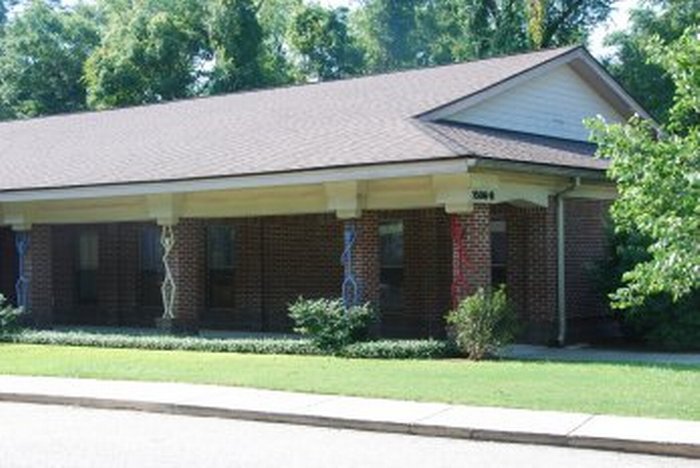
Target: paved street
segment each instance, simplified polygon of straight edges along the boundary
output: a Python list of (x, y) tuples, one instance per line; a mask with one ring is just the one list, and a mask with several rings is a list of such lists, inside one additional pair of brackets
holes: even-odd
[(683, 467), (697, 466), (697, 461), (681, 459), (564, 448), (456, 440), (228, 420), (54, 406), (0, 403), (0, 468), (29, 467), (141, 467), (316, 467), (401, 467), (506, 466), (629, 467)]

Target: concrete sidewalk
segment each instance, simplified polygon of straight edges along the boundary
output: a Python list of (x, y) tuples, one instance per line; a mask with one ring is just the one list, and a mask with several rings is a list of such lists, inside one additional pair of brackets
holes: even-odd
[(625, 417), (572, 413), (481, 407), (309, 394), (231, 387), (168, 383), (113, 381), (39, 377), (0, 376), (0, 401), (48, 404), (74, 405), (94, 408), (119, 409), (208, 417), (228, 418), (432, 436), (495, 441), (541, 444), (700, 458), (700, 422)]
[(575, 345), (562, 348), (555, 348), (543, 346), (518, 344), (514, 344), (506, 347), (498, 354), (502, 357), (508, 359), (562, 362), (625, 362), (631, 364), (646, 364), (700, 366), (700, 353), (686, 353), (652, 352), (647, 351), (597, 348), (584, 345)]

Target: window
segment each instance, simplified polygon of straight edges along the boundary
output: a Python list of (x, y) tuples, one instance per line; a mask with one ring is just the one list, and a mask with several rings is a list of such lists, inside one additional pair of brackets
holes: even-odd
[(234, 294), (235, 250), (235, 231), (232, 226), (222, 225), (215, 225), (207, 227), (207, 305), (212, 308), (230, 308), (234, 306)]
[(507, 264), (507, 247), (506, 221), (492, 221), (490, 226), (491, 238), (491, 269), (492, 285), (495, 287), (501, 285), (506, 284), (507, 274), (506, 264)]
[(76, 274), (77, 294), (77, 301), (81, 304), (87, 304), (96, 303), (98, 298), (97, 289), (97, 273), (99, 265), (99, 255), (98, 236), (96, 232), (90, 231), (80, 232), (78, 239), (77, 252), (77, 270)]
[(162, 301), (160, 289), (163, 278), (163, 265), (162, 260), (163, 250), (160, 241), (160, 231), (158, 227), (154, 226), (147, 226), (140, 231), (139, 244), (140, 293), (140, 301), (141, 305), (154, 307), (161, 306)]
[(401, 309), (403, 300), (402, 293), (404, 253), (404, 249), (403, 222), (399, 220), (381, 222), (379, 226), (380, 248), (380, 306), (382, 310), (389, 311)]

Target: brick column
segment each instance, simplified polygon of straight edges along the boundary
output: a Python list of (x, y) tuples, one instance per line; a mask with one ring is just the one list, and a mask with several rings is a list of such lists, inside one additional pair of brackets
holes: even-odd
[[(452, 297), (459, 300), (474, 293), (478, 288), (489, 288), (491, 284), (491, 258), (490, 235), (490, 206), (485, 204), (475, 204), (471, 213), (465, 214), (454, 214), (451, 221), (453, 238), (453, 250), (452, 254), (453, 272), (453, 292), (456, 297)], [(464, 284), (460, 285), (458, 280), (461, 276), (464, 280)]]
[(53, 323), (54, 290), (52, 252), (52, 231), (49, 225), (34, 225), (28, 232), (29, 245), (24, 260), (25, 276), (28, 280), (28, 311), (32, 322), (38, 327), (50, 327)]
[(360, 302), (365, 303), (369, 302), (375, 309), (378, 313), (380, 295), (379, 292), (379, 246), (378, 223), (378, 216), (376, 212), (364, 212), (361, 217), (353, 221), (356, 223), (356, 242), (353, 257), (353, 269), (355, 273), (360, 293)]
[(526, 309), (529, 321), (527, 335), (528, 341), (545, 342), (552, 338), (556, 324), (557, 294), (557, 264), (556, 207), (555, 202), (550, 198), (548, 207), (535, 209), (527, 210), (527, 230), (526, 253), (527, 258), (525, 282), (526, 298)]
[(172, 332), (181, 333), (195, 332), (198, 328), (199, 314), (204, 305), (205, 273), (205, 231), (203, 223), (194, 219), (181, 219), (173, 228), (175, 243), (170, 256), (170, 265), (176, 289), (173, 314), (175, 318), (171, 321), (159, 320), (159, 326)]

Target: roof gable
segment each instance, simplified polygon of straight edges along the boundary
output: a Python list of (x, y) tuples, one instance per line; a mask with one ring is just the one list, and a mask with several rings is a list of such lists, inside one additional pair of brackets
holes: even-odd
[(583, 47), (576, 46), (492, 85), (423, 113), (418, 116), (421, 120), (430, 122), (447, 121), (470, 124), (553, 137), (587, 141), (588, 133), (581, 120), (599, 114), (613, 122), (625, 121), (635, 114), (654, 122), (651, 117)]
[(584, 119), (598, 115), (604, 117), (606, 121), (613, 123), (624, 122), (624, 116), (590, 86), (568, 64), (563, 64), (544, 74), (535, 77), (445, 118), (445, 120), (463, 123), (580, 141), (587, 141), (590, 133), (583, 123)]

